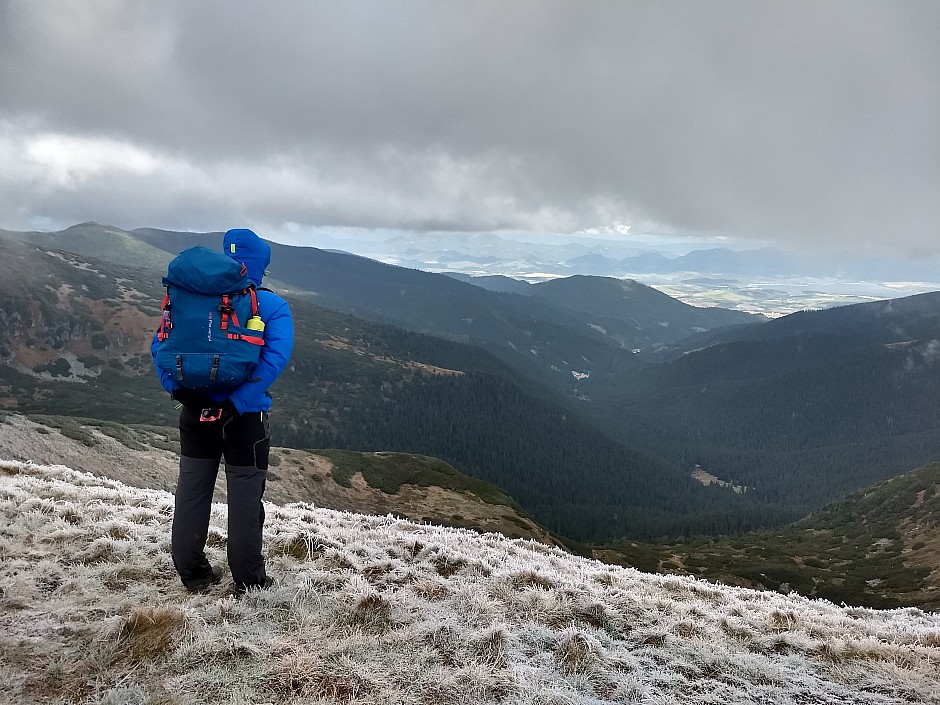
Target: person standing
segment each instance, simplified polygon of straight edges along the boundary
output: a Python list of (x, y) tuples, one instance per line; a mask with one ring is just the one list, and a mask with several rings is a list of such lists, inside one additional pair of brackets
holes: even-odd
[[(179, 422), (181, 450), (179, 475), (172, 526), (172, 555), (174, 564), (184, 586), (191, 592), (202, 592), (222, 580), (222, 568), (209, 564), (205, 551), (214, 487), (221, 460), (224, 456), (228, 501), (227, 560), (237, 595), (250, 589), (271, 587), (275, 581), (266, 573), (262, 550), (262, 534), (265, 515), (262, 502), (268, 466), (270, 443), (269, 411), (273, 401), (267, 390), (288, 365), (293, 345), (293, 321), (288, 303), (272, 291), (260, 288), (266, 268), (270, 262), (270, 246), (250, 229), (231, 229), (224, 234), (223, 252), (242, 265), (256, 291), (258, 321), (253, 317), (248, 327), (264, 338), (259, 359), (248, 379), (229, 390), (208, 392), (183, 387), (175, 376), (157, 366), (160, 383), (181, 406)], [(158, 340), (156, 335), (151, 349), (156, 365)]]

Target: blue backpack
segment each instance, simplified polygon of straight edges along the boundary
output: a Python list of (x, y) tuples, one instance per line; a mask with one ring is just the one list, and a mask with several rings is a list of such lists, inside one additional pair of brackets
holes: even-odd
[(183, 387), (211, 392), (230, 391), (250, 378), (264, 344), (255, 288), (249, 281), (245, 266), (223, 254), (197, 245), (183, 251), (170, 262), (163, 284), (166, 288), (157, 343), (156, 364)]

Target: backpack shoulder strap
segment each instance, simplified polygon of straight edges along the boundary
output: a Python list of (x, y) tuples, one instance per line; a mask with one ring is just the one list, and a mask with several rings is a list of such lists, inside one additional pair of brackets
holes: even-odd
[(161, 322), (157, 334), (158, 340), (162, 341), (167, 338), (172, 327), (172, 322), (170, 318), (170, 304), (169, 287), (168, 285), (161, 306)]

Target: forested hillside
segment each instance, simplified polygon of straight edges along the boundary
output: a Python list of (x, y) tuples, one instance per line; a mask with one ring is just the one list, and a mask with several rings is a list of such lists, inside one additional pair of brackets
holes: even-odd
[(729, 330), (719, 337), (731, 339), (684, 355), (668, 363), (644, 368), (641, 373), (589, 380), (599, 424), (616, 417), (618, 424), (607, 425), (611, 433), (650, 439), (666, 457), (701, 465), (720, 478), (744, 487), (769, 503), (808, 512), (837, 497), (940, 458), (940, 407), (936, 402), (940, 388), (940, 294), (927, 294), (908, 298), (793, 315), (761, 325)]
[[(354, 422), (336, 431), (336, 435), (319, 435), (313, 446), (339, 445), (352, 448), (408, 450), (441, 457), (467, 473), (502, 486), (541, 522), (565, 535), (581, 541), (601, 541), (624, 535), (644, 538), (695, 533), (726, 533), (779, 522), (791, 515), (756, 503), (726, 488), (701, 486), (685, 471), (668, 466), (661, 458), (611, 442), (607, 437), (559, 405), (544, 401), (534, 405), (518, 386), (492, 377), (471, 374), (458, 377), (426, 376), (386, 396), (382, 405), (352, 403), (348, 416)], [(288, 435), (289, 445), (310, 445)]]
[(940, 604), (940, 463), (933, 463), (840, 499), (796, 524), (772, 531), (761, 531), (732, 538), (695, 540), (679, 544), (670, 542), (653, 545), (623, 543), (595, 552), (597, 556), (610, 561), (622, 561), (645, 570), (694, 575), (729, 584), (749, 586), (824, 598), (834, 602), (881, 608), (913, 606), (937, 611)]
[[(486, 351), (357, 319), (294, 299), (292, 303), (297, 333), (292, 364), (275, 386), (274, 442), (283, 445), (364, 450), (393, 450), (441, 457), (465, 473), (502, 486), (539, 521), (558, 532), (580, 540), (732, 530), (740, 526), (755, 527), (768, 520), (767, 511), (728, 490), (702, 487), (689, 479), (686, 469), (611, 440), (584, 422), (546, 389), (534, 387)], [(157, 383), (148, 351), (161, 297), (159, 270), (127, 266), (32, 245), (20, 240), (0, 238), (0, 254), (13, 264), (14, 275), (0, 282), (0, 291), (11, 323), (0, 335), (3, 352), (0, 381), (7, 389), (6, 407), (23, 413), (67, 415), (162, 425), (175, 424), (174, 405)]]
[[(298, 340), (292, 365), (273, 390), (278, 400), (277, 441), (299, 446), (401, 451), (433, 455), (504, 488), (547, 526), (580, 540), (740, 532), (794, 520), (836, 498), (940, 457), (940, 366), (940, 293), (799, 315), (691, 335), (662, 357), (633, 354), (625, 345), (624, 331), (633, 325), (650, 345), (652, 328), (691, 331), (707, 320), (721, 322), (725, 312), (696, 310), (632, 283), (587, 276), (551, 283), (549, 299), (492, 292), (449, 278), (390, 266), (345, 254), (275, 245), (272, 278), (320, 283), (317, 293), (286, 284), (297, 321)], [(13, 409), (173, 424), (174, 411), (152, 376), (148, 348), (160, 296), (158, 283), (169, 252), (144, 243), (147, 239), (173, 251), (200, 241), (216, 247), (220, 235), (118, 230), (88, 223), (59, 233), (33, 234), (7, 234), (1, 242), (15, 275), (0, 284), (10, 323), (0, 337), (3, 382), (11, 392), (5, 403)], [(704, 487), (689, 479), (695, 466), (725, 483)], [(433, 337), (375, 321), (401, 317)]]

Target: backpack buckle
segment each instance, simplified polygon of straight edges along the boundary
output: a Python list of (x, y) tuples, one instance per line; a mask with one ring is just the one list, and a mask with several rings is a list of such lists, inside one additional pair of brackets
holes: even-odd
[(206, 408), (201, 410), (199, 421), (202, 422), (214, 422), (220, 420), (223, 414), (223, 408)]

